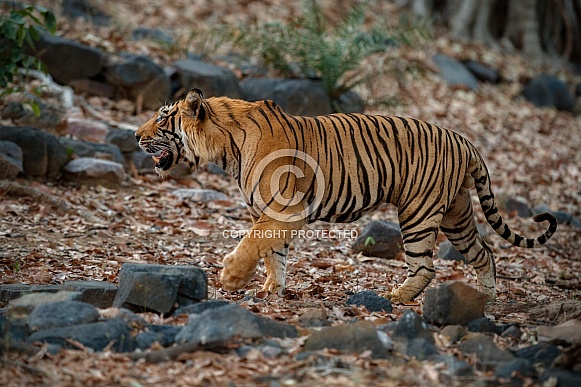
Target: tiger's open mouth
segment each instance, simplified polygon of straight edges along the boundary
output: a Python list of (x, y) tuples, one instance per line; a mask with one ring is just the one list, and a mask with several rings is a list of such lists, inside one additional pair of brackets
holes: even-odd
[(159, 168), (163, 170), (165, 170), (169, 169), (172, 165), (173, 157), (172, 153), (168, 150), (163, 150), (151, 156), (155, 163), (155, 168)]

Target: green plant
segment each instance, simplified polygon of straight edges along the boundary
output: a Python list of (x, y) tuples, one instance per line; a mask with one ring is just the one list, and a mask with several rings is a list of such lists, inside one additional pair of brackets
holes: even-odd
[(374, 246), (376, 243), (376, 241), (374, 237), (370, 236), (366, 238), (364, 245), (365, 247)]
[[(54, 14), (49, 10), (40, 6), (24, 6), (13, 2), (13, 7), (8, 14), (0, 14), (0, 86), (2, 90), (0, 97), (24, 90), (20, 85), (24, 82), (24, 78), (27, 70), (34, 69), (46, 72), (46, 66), (38, 59), (27, 53), (26, 44), (34, 51), (34, 41), (39, 39), (42, 32), (47, 32), (54, 34), (56, 30), (56, 20)], [(35, 114), (39, 115), (38, 105), (28, 102)]]
[(222, 26), (214, 28), (201, 36), (207, 49), (214, 50), (228, 43), (248, 54), (260, 57), (266, 65), (271, 66), (285, 77), (303, 77), (320, 79), (322, 85), (328, 94), (333, 99), (356, 86), (371, 74), (359, 70), (363, 61), (375, 54), (384, 53), (389, 46), (397, 44), (413, 44), (420, 38), (427, 38), (428, 34), (426, 24), (419, 21), (402, 20), (396, 33), (390, 34), (386, 27), (378, 25), (369, 29), (365, 29), (366, 10), (362, 5), (353, 6), (339, 23), (334, 24), (326, 18), (317, 0), (304, 0), (303, 5), (303, 15), (289, 23), (271, 22), (256, 25)]

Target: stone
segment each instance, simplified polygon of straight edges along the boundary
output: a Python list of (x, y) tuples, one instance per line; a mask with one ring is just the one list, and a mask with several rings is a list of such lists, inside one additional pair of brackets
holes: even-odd
[(484, 316), (484, 310), (488, 297), (470, 286), (464, 283), (456, 281), (449, 281), (436, 287), (428, 288), (425, 293), (423, 312), (423, 316), (426, 321), (433, 324), (446, 325), (463, 325), (476, 318)]
[(128, 352), (134, 349), (134, 340), (127, 324), (119, 319), (112, 319), (98, 322), (38, 331), (30, 335), (26, 342), (31, 343), (36, 342), (54, 344), (63, 348), (78, 349), (71, 342), (71, 340), (81, 343), (84, 346), (100, 352), (110, 344), (112, 349), (118, 352)]
[(264, 337), (291, 338), (297, 337), (298, 333), (295, 327), (291, 325), (273, 321), (268, 318), (256, 315), (241, 306), (234, 304), (231, 304), (213, 309), (209, 309), (198, 315), (190, 315), (189, 321), (176, 336), (176, 343), (199, 343), (203, 345), (208, 343), (223, 342), (228, 341), (236, 337), (244, 339), (260, 339)]
[(78, 94), (87, 94), (95, 96), (99, 96), (104, 97), (110, 99), (114, 99), (116, 95), (117, 91), (116, 87), (110, 84), (100, 81), (92, 79), (75, 79), (77, 80), (72, 80), (68, 83), (71, 88)]
[(581, 385), (581, 372), (574, 371), (555, 368), (548, 368), (542, 373), (540, 380), (540, 385), (544, 386), (571, 387), (575, 387)]
[(108, 15), (88, 0), (63, 0), (62, 5), (62, 15), (71, 18), (81, 18), (97, 26), (108, 26), (110, 21), (110, 16)]
[(12, 319), (27, 319), (32, 311), (39, 305), (63, 301), (79, 301), (83, 295), (79, 292), (63, 291), (59, 291), (55, 293), (31, 293), (23, 295), (19, 298), (11, 300), (8, 305), (8, 316)]
[(181, 331), (182, 327), (173, 325), (149, 325), (146, 331), (140, 332), (135, 338), (136, 347), (140, 349), (148, 349), (156, 342), (163, 347), (167, 347), (174, 344), (176, 335)]
[(408, 339), (410, 340), (419, 337), (426, 339), (433, 342), (433, 336), (426, 323), (423, 318), (411, 309), (407, 309), (398, 321), (396, 326), (392, 333), (393, 339)]
[[(453, 356), (449, 355), (439, 355), (433, 356), (430, 360), (436, 363), (444, 363), (448, 369), (444, 373), (448, 375), (459, 376), (472, 376), (474, 373), (472, 366), (468, 363)], [(449, 383), (449, 385), (454, 385), (454, 383)]]
[(26, 319), (13, 319), (5, 317), (3, 314), (0, 314), (0, 342), (4, 341), (4, 345), (14, 343), (21, 343), (26, 341), (30, 334), (30, 331)]
[(475, 354), (478, 362), (479, 367), (485, 370), (491, 370), (503, 363), (510, 361), (514, 359), (514, 355), (508, 351), (501, 349), (495, 344), (492, 336), (477, 333), (470, 335), (472, 336), (457, 346), (463, 352), (470, 354)]
[(546, 367), (551, 365), (555, 359), (563, 353), (557, 346), (549, 342), (546, 342), (537, 344), (522, 348), (516, 351), (514, 351), (514, 355), (519, 358), (523, 358), (529, 360), (534, 363), (540, 363)]
[(16, 299), (27, 294), (36, 293), (55, 293), (62, 290), (59, 285), (38, 285), (16, 284), (0, 284), (0, 303), (7, 303), (11, 300)]
[(507, 338), (511, 338), (517, 340), (522, 336), (522, 332), (520, 328), (516, 325), (511, 325), (505, 329), (502, 333), (501, 336)]
[(495, 196), (497, 206), (499, 210), (504, 212), (510, 215), (517, 215), (524, 218), (529, 218), (533, 216), (533, 211), (525, 198), (519, 196), (515, 197), (502, 193), (500, 193)]
[(502, 328), (497, 326), (492, 321), (485, 317), (480, 317), (471, 321), (466, 324), (468, 331), (472, 332), (487, 333), (491, 333), (500, 334)]
[(354, 253), (361, 253), (366, 256), (383, 257), (381, 258), (394, 259), (403, 258), (405, 251), (403, 245), (403, 241), (400, 228), (398, 224), (391, 222), (373, 220), (365, 226), (363, 230), (352, 244), (351, 248)]
[(23, 156), (21, 148), (13, 142), (9, 141), (0, 141), (0, 180), (6, 179), (7, 180), (15, 180), (19, 173), (24, 173), (23, 160)]
[(575, 88), (575, 96), (577, 97), (581, 96), (581, 82), (577, 84)]
[(559, 110), (573, 112), (575, 108), (575, 100), (568, 87), (565, 83), (556, 77), (548, 74), (540, 74), (528, 82), (525, 86), (522, 93), (525, 99), (537, 106), (544, 107), (554, 107)]
[(206, 164), (206, 168), (207, 172), (212, 174), (224, 176), (228, 175), (221, 167), (213, 163), (209, 162)]
[(537, 373), (534, 366), (532, 362), (526, 359), (516, 358), (505, 363), (501, 363), (495, 370), (495, 376), (501, 378), (506, 378), (508, 379), (514, 377), (524, 378), (525, 377), (536, 377)]
[(480, 81), (487, 82), (492, 84), (496, 84), (500, 82), (500, 74), (495, 70), (481, 63), (472, 60), (468, 60), (463, 62), (464, 66)]
[(283, 79), (261, 78), (253, 79), (249, 78), (240, 83), (243, 99), (250, 101), (271, 100), (277, 104), (286, 112), (293, 115), (310, 116), (315, 116), (329, 114), (333, 112), (330, 98), (320, 84), (314, 81), (301, 79)]
[(32, 127), (0, 126), (0, 140), (13, 142), (19, 146), (22, 150), (24, 174), (31, 177), (44, 177), (55, 178), (59, 176), (63, 167), (66, 163), (67, 159), (66, 151), (55, 136)]
[(160, 107), (163, 102), (168, 100), (171, 90), (171, 81), (162, 68), (156, 64), (148, 57), (139, 55), (125, 54), (116, 62), (106, 66), (105, 72), (108, 82), (118, 87), (122, 96), (127, 96), (132, 99), (141, 103), (144, 108), (154, 110)]
[(107, 135), (110, 130), (107, 125), (100, 121), (90, 119), (78, 118), (71, 118), (73, 117), (67, 119), (67, 128), (68, 134), (78, 139), (95, 143), (104, 143), (106, 139)]
[(472, 90), (476, 90), (478, 87), (478, 82), (475, 76), (460, 62), (448, 56), (441, 54), (435, 54), (432, 58), (433, 62), (436, 64), (440, 71), (440, 74), (450, 87), (463, 87)]
[(299, 321), (302, 326), (309, 327), (321, 327), (331, 325), (327, 317), (327, 311), (321, 308), (317, 309), (311, 309), (306, 311), (299, 317)]
[(135, 137), (135, 132), (131, 130), (125, 129), (115, 129), (108, 132), (106, 138), (106, 142), (115, 145), (119, 148), (121, 152), (126, 153), (131, 153), (140, 149)]
[(35, 307), (30, 314), (28, 318), (28, 324), (31, 330), (34, 331), (64, 327), (86, 323), (96, 322), (99, 318), (99, 313), (95, 307), (87, 303), (76, 301), (62, 301), (50, 303), (42, 304)]
[(229, 304), (229, 302), (224, 300), (207, 300), (209, 301), (195, 303), (195, 304), (182, 307), (178, 308), (173, 315), (188, 314), (200, 314), (207, 310), (211, 309), (215, 309)]
[(172, 195), (177, 197), (182, 200), (187, 200), (195, 202), (207, 202), (217, 200), (231, 200), (228, 196), (218, 191), (207, 189), (180, 188), (171, 192)]
[(177, 60), (173, 65), (176, 69), (179, 82), (182, 87), (186, 92), (194, 88), (199, 88), (203, 92), (205, 97), (224, 96), (237, 99), (241, 98), (242, 94), (236, 75), (228, 68), (217, 66), (195, 59)]
[(67, 84), (74, 79), (90, 78), (100, 73), (105, 61), (105, 56), (101, 50), (73, 41), (60, 37), (42, 33), (40, 39), (34, 43), (36, 50), (35, 54), (47, 67), (49, 73), (56, 82), (60, 84)]
[(373, 323), (366, 321), (362, 321), (349, 324), (344, 324), (325, 328), (319, 331), (312, 332), (304, 344), (304, 351), (316, 351), (328, 348), (336, 349), (344, 353), (361, 353), (369, 350), (374, 358), (389, 358), (392, 345), (391, 340), (388, 335), (383, 332), (377, 330)]
[(125, 177), (125, 170), (122, 164), (112, 161), (89, 157), (80, 157), (69, 162), (64, 168), (64, 176), (67, 180), (81, 185), (94, 186), (101, 185), (110, 188), (115, 188), (120, 186)]
[(65, 137), (61, 137), (59, 140), (61, 144), (65, 147), (67, 154), (74, 156), (77, 158), (86, 157), (96, 158), (108, 160), (123, 164), (125, 160), (123, 155), (117, 146), (109, 144), (104, 144), (74, 139)]
[(67, 291), (74, 291), (82, 293), (81, 301), (92, 305), (98, 308), (104, 309), (112, 306), (114, 300), (117, 292), (117, 286), (108, 282), (102, 281), (66, 281), (61, 285), (61, 289)]
[(391, 302), (387, 299), (378, 295), (372, 291), (362, 291), (350, 296), (346, 302), (346, 305), (354, 305), (358, 306), (362, 305), (366, 307), (368, 311), (373, 312), (391, 312), (393, 309)]
[(565, 322), (555, 326), (539, 326), (537, 329), (538, 335), (552, 339), (558, 339), (566, 341), (572, 344), (581, 344), (581, 320), (577, 319), (572, 319)]
[(422, 337), (418, 337), (416, 338), (412, 338), (405, 340), (396, 341), (394, 348), (396, 352), (402, 353), (410, 357), (412, 357), (420, 361), (429, 360), (433, 359), (435, 356), (439, 355), (439, 351), (432, 341), (426, 339)]
[(458, 341), (464, 337), (467, 333), (467, 331), (463, 326), (459, 325), (448, 325), (444, 327), (443, 327), (440, 333), (444, 336), (448, 337), (451, 343), (452, 342), (453, 343)]
[(132, 160), (135, 166), (139, 173), (147, 173), (154, 172), (154, 167), (155, 163), (150, 155), (140, 149), (132, 153)]
[(349, 91), (342, 94), (336, 99), (332, 101), (332, 104), (335, 112), (346, 113), (363, 113), (365, 109), (365, 102), (360, 95), (353, 91)]
[(466, 259), (453, 245), (450, 241), (447, 240), (439, 244), (439, 246), (437, 254), (438, 258), (451, 261), (462, 261), (468, 263)]
[(122, 267), (119, 274), (119, 288), (113, 306), (118, 307), (124, 306), (130, 309), (151, 310), (165, 314), (170, 312), (174, 307), (178, 295), (184, 296), (192, 300), (200, 301), (207, 298), (207, 277), (203, 270), (194, 266), (174, 266), (126, 263)]
[(174, 43), (174, 39), (171, 32), (167, 31), (167, 32), (156, 28), (138, 27), (132, 30), (131, 35), (132, 39), (137, 41), (142, 40), (149, 40), (161, 43), (166, 45), (170, 45)]

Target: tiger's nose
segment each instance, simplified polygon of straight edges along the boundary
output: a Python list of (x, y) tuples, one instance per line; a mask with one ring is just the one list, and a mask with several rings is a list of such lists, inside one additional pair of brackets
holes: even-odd
[(141, 137), (142, 136), (136, 133), (135, 136), (136, 139), (139, 143), (139, 141)]

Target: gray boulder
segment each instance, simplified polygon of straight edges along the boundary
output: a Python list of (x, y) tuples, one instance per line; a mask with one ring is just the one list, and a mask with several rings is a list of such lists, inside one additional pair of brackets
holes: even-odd
[(106, 142), (113, 145), (117, 146), (122, 153), (131, 153), (140, 149), (135, 137), (135, 133), (133, 130), (121, 129), (113, 129), (107, 134), (106, 138)]
[(179, 297), (195, 301), (200, 301), (207, 298), (207, 277), (203, 270), (194, 266), (174, 266), (126, 263), (122, 267), (119, 274), (119, 288), (113, 306), (118, 307), (124, 306), (130, 309), (152, 310), (161, 313), (167, 313), (171, 311)]
[(120, 150), (116, 145), (95, 143), (89, 141), (77, 140), (65, 137), (60, 137), (59, 142), (66, 148), (67, 154), (73, 155), (78, 158), (85, 157), (104, 159), (116, 162), (120, 164), (124, 164), (124, 157)]
[(82, 18), (91, 23), (98, 26), (108, 26), (110, 21), (110, 16), (108, 15), (88, 0), (63, 0), (62, 5), (62, 15), (73, 19), (78, 18)]
[(32, 331), (36, 331), (71, 326), (80, 324), (96, 322), (99, 318), (99, 312), (95, 307), (87, 303), (76, 301), (61, 301), (59, 302), (41, 304), (35, 307), (28, 317), (28, 325)]
[(177, 72), (179, 82), (186, 91), (195, 88), (201, 89), (206, 97), (219, 96), (225, 96), (233, 98), (241, 98), (242, 94), (236, 75), (230, 70), (226, 68), (209, 64), (199, 60), (191, 59), (177, 61), (173, 64)]
[(480, 368), (486, 370), (491, 370), (495, 368), (499, 365), (513, 360), (515, 357), (511, 352), (499, 348), (495, 343), (493, 337), (483, 334), (473, 334), (473, 336), (460, 344), (458, 348), (466, 354), (475, 354)]
[(92, 77), (100, 73), (105, 61), (105, 56), (101, 50), (76, 42), (59, 37), (43, 34), (39, 40), (35, 43), (36, 51), (35, 55), (47, 66), (49, 73), (55, 81), (61, 84), (67, 84), (72, 80)]
[(78, 184), (90, 186), (102, 185), (103, 187), (115, 188), (119, 186), (125, 177), (125, 171), (123, 165), (112, 161), (88, 157), (82, 157), (71, 161), (64, 166), (64, 176), (67, 180)]
[(350, 296), (346, 302), (346, 305), (355, 305), (357, 306), (362, 305), (366, 307), (368, 311), (373, 312), (380, 312), (384, 311), (390, 313), (393, 309), (391, 302), (387, 299), (378, 295), (372, 291), (362, 291)]
[(575, 99), (569, 90), (568, 86), (561, 80), (553, 76), (546, 74), (540, 74), (527, 83), (524, 88), (522, 94), (528, 101), (538, 106), (543, 106), (554, 107), (559, 110), (573, 112), (575, 108)]
[(207, 202), (217, 200), (229, 200), (230, 198), (226, 195), (221, 192), (215, 190), (209, 189), (200, 189), (184, 188), (180, 188), (173, 191), (172, 195), (177, 197), (183, 200), (187, 200), (195, 202)]
[(433, 324), (448, 325), (463, 325), (479, 317), (483, 317), (486, 303), (488, 299), (486, 295), (480, 292), (468, 285), (457, 281), (450, 281), (435, 287), (426, 289), (423, 310), (423, 315), (426, 321)]
[(160, 104), (167, 100), (171, 91), (171, 81), (162, 68), (145, 56), (127, 54), (122, 56), (118, 62), (106, 66), (105, 72), (108, 82), (119, 88), (121, 96), (127, 96), (132, 99), (137, 101), (141, 101), (144, 107), (148, 109), (155, 109), (159, 108)]
[(478, 87), (478, 82), (475, 76), (468, 70), (464, 64), (448, 56), (441, 54), (435, 54), (432, 58), (433, 62), (438, 66), (441, 75), (450, 87), (464, 87), (475, 91)]
[(463, 62), (463, 63), (470, 72), (480, 81), (487, 82), (492, 84), (496, 84), (500, 82), (500, 74), (495, 70), (481, 63), (470, 60)]
[(468, 263), (464, 256), (456, 249), (450, 241), (445, 241), (440, 244), (438, 250), (437, 257), (445, 260), (456, 261), (462, 261)]
[(0, 141), (0, 179), (14, 180), (18, 174), (23, 172), (23, 156), (22, 151), (18, 145), (10, 141)]
[(250, 101), (271, 100), (277, 104), (286, 112), (293, 115), (312, 116), (331, 114), (333, 110), (330, 99), (320, 83), (309, 80), (260, 78), (262, 79), (246, 79), (241, 84), (243, 99)]
[(390, 259), (396, 259), (397, 256), (404, 253), (403, 241), (400, 228), (398, 224), (391, 222), (374, 220), (367, 224), (361, 233), (352, 244), (351, 249), (356, 253), (361, 253), (366, 256), (380, 257)]
[(66, 281), (61, 285), (61, 289), (67, 291), (73, 291), (81, 293), (81, 301), (92, 305), (98, 308), (106, 308), (111, 307), (115, 298), (117, 291), (117, 286), (111, 283), (103, 281)]
[(21, 148), (23, 159), (23, 166), (25, 175), (32, 177), (38, 177), (45, 176), (51, 178), (58, 177), (67, 160), (67, 155), (65, 149), (54, 135), (29, 127), (0, 126), (0, 140), (13, 142)]

